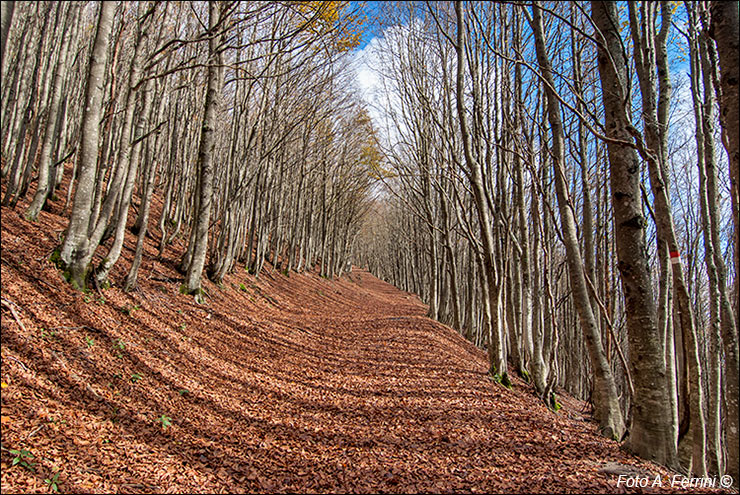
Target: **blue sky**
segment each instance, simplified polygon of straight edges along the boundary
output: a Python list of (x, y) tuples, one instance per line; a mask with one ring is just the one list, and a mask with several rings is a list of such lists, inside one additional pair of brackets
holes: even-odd
[[(351, 5), (353, 10), (357, 8), (362, 9), (368, 18), (360, 45), (353, 50), (352, 54), (356, 85), (367, 105), (368, 111), (380, 133), (388, 136), (386, 109), (391, 103), (392, 97), (384, 87), (379, 76), (375, 71), (379, 65), (378, 53), (382, 51), (383, 28), (389, 28), (388, 23), (376, 22), (383, 12), (382, 2), (372, 1), (358, 2), (352, 1)], [(672, 79), (674, 84), (673, 103), (674, 111), (671, 120), (672, 134), (678, 141), (692, 135), (694, 124), (690, 89), (686, 80), (689, 69), (687, 58), (687, 45), (685, 37), (674, 27), (668, 39), (669, 65)], [(687, 148), (681, 155), (674, 158), (679, 169), (684, 161), (688, 163), (688, 176), (678, 176), (673, 173), (672, 189), (675, 194), (674, 208), (678, 213), (681, 209), (679, 197), (688, 193), (691, 202), (690, 192), (698, 190), (696, 182), (695, 150), (693, 146), (693, 139), (688, 139)], [(721, 146), (721, 142), (718, 138), (716, 143), (721, 172), (722, 220), (723, 224), (730, 219), (730, 206), (727, 200), (726, 155)], [(682, 4), (674, 12), (673, 22), (676, 27), (686, 31), (686, 11)], [(639, 108), (639, 89), (635, 87), (636, 94), (634, 103), (636, 107), (633, 120), (640, 129)], [(628, 50), (632, 53), (628, 30), (624, 29), (623, 34)], [(624, 3), (619, 4), (623, 6), (622, 13), (626, 21), (626, 7)]]
[(372, 21), (380, 15), (380, 4), (384, 2), (376, 1), (350, 1), (350, 12), (358, 8), (365, 12), (368, 18), (368, 23), (366, 24), (360, 44), (355, 50), (360, 50), (366, 47), (367, 45), (376, 34), (376, 24)]

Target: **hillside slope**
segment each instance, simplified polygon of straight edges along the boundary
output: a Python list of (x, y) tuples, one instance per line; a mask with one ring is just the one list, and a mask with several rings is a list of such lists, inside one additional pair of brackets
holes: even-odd
[[(21, 219), (22, 208), (2, 211), (2, 382), (2, 492), (50, 491), (44, 481), (58, 471), (58, 488), (64, 492), (380, 492), (618, 491), (615, 476), (598, 470), (615, 461), (644, 473), (668, 475), (667, 471), (622, 453), (617, 444), (597, 436), (595, 424), (580, 414), (580, 404), (570, 399), (558, 414), (548, 411), (521, 381), (510, 391), (488, 380), (485, 356), (452, 330), (424, 317), (425, 308), (415, 295), (406, 294), (360, 270), (335, 282), (310, 274), (285, 276), (269, 269), (257, 280), (242, 270), (228, 276), (220, 288), (207, 283), (208, 301), (202, 306), (177, 291), (181, 279), (173, 267), (182, 246), (172, 246), (158, 262), (153, 242), (147, 249), (138, 290), (127, 294), (117, 288), (84, 294), (72, 291), (48, 259), (65, 225), (56, 202), (35, 224)], [(113, 281), (123, 280), (136, 239), (128, 233), (122, 261), (113, 271)], [(12, 449), (32, 452), (35, 472), (13, 465)]]

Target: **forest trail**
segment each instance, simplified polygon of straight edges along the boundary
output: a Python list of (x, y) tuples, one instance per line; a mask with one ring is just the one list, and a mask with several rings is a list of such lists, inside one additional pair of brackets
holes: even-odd
[[(1, 417), (0, 491), (41, 493), (266, 492), (618, 492), (654, 488), (679, 492), (740, 482), (740, 351), (738, 345), (740, 262), (740, 100), (738, 57), (740, 2), (343, 2), (0, 2)], [(675, 487), (671, 473), (629, 454), (693, 475)], [(499, 381), (515, 371), (527, 380)]]
[[(485, 355), (451, 329), (425, 317), (426, 308), (415, 295), (407, 294), (359, 269), (335, 282), (310, 273), (285, 275), (267, 268), (258, 280), (242, 270), (227, 276), (221, 287), (206, 283), (207, 304), (195, 305), (193, 298), (179, 294), (175, 262), (180, 245), (166, 251), (162, 261), (155, 261), (156, 248), (149, 245), (140, 288), (129, 294), (117, 288), (86, 294), (72, 291), (48, 258), (64, 225), (56, 204), (35, 223), (26, 222), (18, 212), (2, 208), (2, 382), (2, 491), (49, 491), (44, 481), (58, 472), (57, 484), (62, 492), (539, 492), (617, 492), (616, 476), (598, 471), (617, 462), (639, 473), (668, 476), (669, 472), (621, 452), (617, 444), (597, 436), (596, 425), (580, 413), (583, 404), (563, 396), (564, 408), (556, 414), (548, 410), (520, 380), (511, 391), (489, 380)], [(34, 472), (11, 464), (14, 456), (4, 449), (27, 450), (33, 454)], [(124, 256), (131, 257), (135, 237), (128, 232)], [(122, 278), (126, 270), (120, 267), (113, 280)]]

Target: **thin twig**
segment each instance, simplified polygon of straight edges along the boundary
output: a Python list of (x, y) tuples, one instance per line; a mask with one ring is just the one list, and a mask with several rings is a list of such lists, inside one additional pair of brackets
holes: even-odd
[(25, 325), (21, 322), (19, 317), (14, 308), (13, 307), (14, 303), (3, 298), (2, 299), (1, 301), (3, 306), (7, 307), (10, 311), (15, 320), (19, 325), (21, 329), (23, 332), (27, 332)]
[(36, 428), (29, 433), (25, 438), (28, 439), (34, 435), (39, 431), (46, 425), (44, 424), (42, 424)]
[(606, 323), (614, 340), (616, 349), (625, 371), (627, 382), (631, 394), (634, 398), (634, 388), (629, 366), (619, 344), (619, 340), (616, 335), (611, 321), (608, 315), (608, 313), (603, 303), (596, 292), (595, 288), (587, 273), (585, 273), (585, 266), (584, 269), (584, 276), (594, 298), (600, 308)]
[(25, 371), (29, 371), (28, 367), (22, 362), (18, 359), (12, 356), (7, 356), (7, 358), (12, 360), (18, 363)]

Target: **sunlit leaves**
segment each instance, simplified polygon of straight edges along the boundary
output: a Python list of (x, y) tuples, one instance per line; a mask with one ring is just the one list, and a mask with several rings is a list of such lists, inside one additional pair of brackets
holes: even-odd
[(350, 50), (358, 46), (361, 40), (366, 16), (357, 10), (349, 11), (350, 3), (345, 1), (309, 1), (305, 2), (296, 2), (296, 9), (303, 14), (303, 19), (299, 25), (300, 28), (317, 36), (338, 52)]

